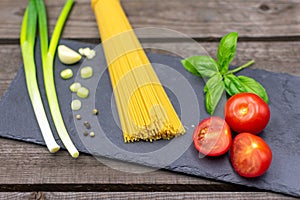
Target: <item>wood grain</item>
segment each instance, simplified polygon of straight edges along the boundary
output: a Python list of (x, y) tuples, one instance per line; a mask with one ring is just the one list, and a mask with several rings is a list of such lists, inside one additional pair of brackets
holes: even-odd
[[(239, 42), (238, 44), (236, 57), (232, 64), (235, 65), (241, 65), (252, 59), (256, 59), (256, 64), (251, 67), (263, 69), (270, 71), (288, 73), (295, 75), (300, 76), (300, 59), (299, 55), (300, 49), (300, 42)], [(152, 42), (148, 41), (144, 46), (151, 49), (151, 51), (172, 54), (177, 54), (178, 56), (185, 57), (193, 55), (206, 54), (215, 57), (219, 43), (195, 43), (192, 44), (183, 42), (161, 43)], [(7, 89), (16, 72), (19, 68), (22, 62), (19, 45), (1, 45), (0, 54), (0, 58), (1, 62), (0, 67), (0, 96), (2, 96), (3, 92)]]
[(0, 193), (0, 199), (11, 200), (21, 200), (26, 199), (35, 200), (43, 200), (47, 199), (56, 200), (70, 200), (77, 199), (75, 200), (96, 199), (117, 199), (121, 200), (130, 199), (146, 199), (169, 200), (179, 200), (183, 199), (196, 200), (200, 199), (229, 200), (235, 199), (244, 200), (293, 200), (297, 198), (289, 197), (277, 194), (270, 194), (263, 192), (253, 192), (249, 193), (245, 192), (216, 192), (212, 193), (208, 192), (180, 192), (182, 193), (174, 192), (128, 192), (124, 193), (116, 192), (107, 192), (103, 193), (99, 192), (84, 192), (86, 193), (78, 192), (44, 192), (20, 193), (16, 192), (10, 193), (4, 192), (6, 193)]
[[(84, 190), (92, 189), (96, 187), (95, 184), (106, 186), (114, 184), (118, 187), (127, 184), (129, 188), (131, 184), (141, 184), (150, 185), (157, 184), (200, 185), (208, 185), (206, 186), (212, 185), (218, 187), (221, 183), (184, 175), (176, 174), (166, 171), (155, 171), (147, 173), (138, 174), (124, 173), (125, 172), (115, 170), (103, 164), (98, 160), (90, 156), (82, 154), (78, 159), (71, 158), (66, 151), (61, 151), (55, 154), (50, 154), (44, 146), (35, 145), (2, 138), (0, 140), (0, 160), (5, 161), (5, 165), (0, 165), (0, 191), (7, 187), (6, 189), (14, 184), (17, 190), (19, 185), (24, 185), (43, 184), (53, 187), (53, 190), (59, 190), (59, 186), (51, 185), (52, 184), (69, 184), (69, 188), (75, 190), (80, 190), (80, 186)], [(116, 161), (110, 164), (119, 165), (120, 163)], [(141, 167), (133, 165), (130, 167), (136, 167), (137, 170)], [(84, 188), (83, 184), (88, 184), (88, 187)], [(52, 189), (44, 187), (46, 191)], [(99, 188), (104, 191), (108, 188)], [(76, 184), (77, 188), (73, 185)], [(42, 185), (38, 187), (43, 187)]]
[[(288, 37), (292, 40), (299, 40), (300, 32), (300, 2), (297, 0), (253, 0), (249, 1), (239, 0), (225, 0), (221, 1), (215, 0), (210, 1), (202, 0), (171, 0), (122, 0), (122, 4), (134, 28), (155, 27), (172, 29), (183, 33), (195, 38), (218, 38), (227, 33), (233, 31), (238, 31), (241, 37), (250, 38), (257, 38), (262, 37), (267, 38), (274, 37), (278, 38), (283, 37)], [(63, 35), (64, 38), (99, 38), (97, 26), (93, 13), (90, 6), (90, 1), (82, 0), (77, 0), (68, 21), (67, 21)], [(12, 1), (8, 0), (2, 0), (0, 3), (0, 33), (1, 43), (10, 42), (18, 42), (20, 26), (27, 1), (19, 0)], [(52, 1), (48, 0), (46, 2), (49, 20), (49, 30), (52, 31), (59, 13), (63, 6), (65, 0)]]

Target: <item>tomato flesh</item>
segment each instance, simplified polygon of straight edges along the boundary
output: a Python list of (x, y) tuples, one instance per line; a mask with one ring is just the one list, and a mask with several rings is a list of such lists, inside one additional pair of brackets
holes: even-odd
[(212, 116), (201, 121), (195, 130), (193, 136), (194, 145), (197, 150), (201, 153), (208, 156), (219, 156), (226, 153), (229, 149), (231, 145), (232, 141), (232, 138), (230, 129), (226, 122), (222, 118), (214, 116)]
[(270, 110), (267, 104), (257, 95), (253, 93), (240, 93), (231, 97), (226, 103), (224, 110), (225, 119), (228, 124), (234, 131), (239, 133), (244, 132), (249, 132), (255, 134), (260, 133), (267, 125), (269, 121), (270, 117)]
[(272, 152), (270, 148), (266, 142), (261, 138), (255, 135), (248, 133), (240, 133), (234, 138), (230, 152), (230, 159), (233, 167), (238, 174), (244, 177), (250, 178), (260, 176), (266, 172), (270, 165), (272, 160)]

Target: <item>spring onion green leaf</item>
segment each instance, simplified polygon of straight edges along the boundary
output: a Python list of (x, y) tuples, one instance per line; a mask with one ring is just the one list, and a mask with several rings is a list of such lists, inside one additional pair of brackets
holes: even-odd
[(47, 22), (46, 11), (45, 6), (43, 0), (36, 0), (35, 3), (37, 9), (38, 17), (40, 38), (41, 52), (43, 71), (44, 83), (49, 106), (52, 118), (59, 136), (64, 145), (73, 158), (77, 158), (79, 155), (79, 153), (72, 141), (68, 133), (63, 120), (58, 101), (54, 80), (54, 71), (53, 66), (54, 58), (61, 32), (64, 24), (71, 9), (73, 4), (73, 0), (67, 0), (63, 9), (58, 19), (51, 39), (49, 47), (48, 44), (48, 37)]
[(56, 142), (53, 136), (44, 108), (39, 90), (38, 85), (36, 74), (36, 67), (34, 57), (34, 50), (36, 33), (37, 15), (35, 6), (34, 1), (30, 0), (29, 4), (25, 12), (22, 24), (21, 32), (20, 37), (20, 42), (23, 60), (24, 62), (24, 68), (27, 88), (34, 112), (41, 131), (45, 142), (48, 149), (51, 153), (57, 152), (60, 148), (60, 147)]

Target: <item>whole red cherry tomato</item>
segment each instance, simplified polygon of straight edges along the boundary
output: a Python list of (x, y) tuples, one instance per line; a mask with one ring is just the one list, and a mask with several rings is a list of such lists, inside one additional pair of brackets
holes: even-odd
[(230, 159), (233, 167), (238, 174), (244, 177), (256, 177), (261, 175), (266, 172), (270, 165), (272, 160), (272, 151), (268, 145), (263, 139), (258, 136), (248, 133), (240, 133), (234, 138), (230, 152)]
[(222, 118), (214, 116), (207, 118), (200, 122), (196, 129), (194, 130), (193, 137), (194, 145), (197, 150), (201, 153), (205, 155), (212, 156), (218, 156), (224, 154), (228, 151), (230, 147), (232, 142), (232, 138), (230, 128), (227, 124)]
[(247, 132), (257, 134), (263, 130), (267, 125), (269, 121), (270, 117), (270, 110), (267, 104), (257, 95), (253, 93), (239, 93), (229, 98), (229, 99), (226, 103), (224, 110), (225, 119), (229, 126), (235, 131), (239, 133), (243, 132)]

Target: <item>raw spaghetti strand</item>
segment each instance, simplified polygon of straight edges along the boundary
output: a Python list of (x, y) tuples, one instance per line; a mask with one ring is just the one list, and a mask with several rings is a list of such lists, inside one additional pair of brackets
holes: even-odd
[(130, 142), (142, 140), (151, 141), (159, 139), (169, 139), (177, 136), (183, 134), (185, 130), (155, 72), (135, 34), (120, 4), (119, 0), (92, 0), (92, 5), (97, 21), (107, 63), (116, 102), (125, 142)]

